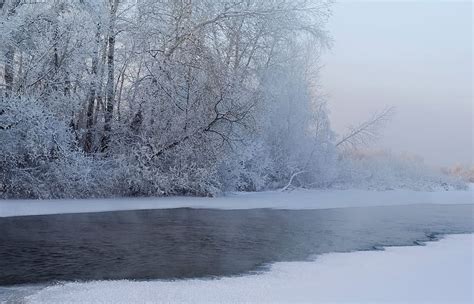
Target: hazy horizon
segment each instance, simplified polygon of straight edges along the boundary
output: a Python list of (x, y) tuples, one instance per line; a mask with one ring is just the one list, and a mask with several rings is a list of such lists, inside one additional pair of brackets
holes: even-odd
[(393, 120), (384, 131), (384, 136), (373, 148), (390, 150), (396, 153), (407, 153), (419, 155), (430, 165), (450, 166), (458, 163), (466, 165), (473, 163), (472, 154), (473, 133), (472, 128), (472, 2), (438, 2), (416, 1), (393, 2), (383, 1), (340, 1), (333, 6), (333, 13), (327, 28), (335, 42), (332, 49), (323, 56), (322, 82), (324, 91), (328, 96), (331, 119), (334, 129), (340, 133), (349, 125), (365, 119), (372, 113), (389, 106), (395, 106), (397, 110)]

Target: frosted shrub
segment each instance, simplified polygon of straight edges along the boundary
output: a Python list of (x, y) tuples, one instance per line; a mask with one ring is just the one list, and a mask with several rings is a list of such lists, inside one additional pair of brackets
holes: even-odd
[(120, 182), (118, 162), (112, 160), (101, 160), (88, 157), (79, 152), (74, 152), (75, 146), (75, 141), (68, 125), (55, 117), (44, 105), (32, 98), (5, 98), (0, 100), (0, 143), (0, 195), (4, 197), (21, 198), (59, 198), (64, 197), (81, 198), (101, 196), (120, 195)]
[(408, 189), (421, 191), (426, 190), (430, 191), (439, 190), (466, 189), (467, 185), (460, 180), (446, 175), (426, 165), (420, 158), (403, 155), (394, 155), (388, 152), (354, 152), (347, 154), (341, 159), (340, 174), (336, 184), (345, 188), (350, 187), (378, 190)]

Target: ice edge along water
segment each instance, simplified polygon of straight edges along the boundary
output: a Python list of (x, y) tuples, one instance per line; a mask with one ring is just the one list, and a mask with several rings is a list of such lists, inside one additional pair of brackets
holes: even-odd
[(389, 247), (382, 251), (371, 251), (325, 254), (310, 262), (283, 262), (272, 265), (269, 271), (258, 275), (250, 275), (209, 280), (201, 279), (170, 281), (150, 281), (144, 282), (124, 281), (99, 281), (83, 283), (68, 283), (47, 287), (25, 298), (27, 303), (210, 303), (318, 303), (322, 302), (369, 303), (389, 302), (394, 303), (473, 303), (473, 264), (474, 234), (466, 235), (450, 235), (438, 242), (428, 242), (426, 246), (398, 247)]
[(289, 192), (274, 191), (251, 193), (232, 193), (216, 198), (184, 197), (136, 198), (101, 199), (71, 200), (0, 200), (0, 217), (73, 213), (83, 213), (132, 210), (186, 208), (237, 209), (271, 208), (276, 209), (319, 209), (353, 207), (422, 204), (473, 204), (474, 184), (471, 184), (468, 191), (435, 191), (431, 192), (425, 191), (401, 190), (378, 191), (360, 190), (297, 190)]

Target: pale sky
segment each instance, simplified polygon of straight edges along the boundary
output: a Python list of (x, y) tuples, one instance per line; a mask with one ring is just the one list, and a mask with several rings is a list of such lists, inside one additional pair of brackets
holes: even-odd
[(349, 125), (363, 120), (371, 114), (388, 106), (396, 106), (397, 114), (385, 130), (383, 139), (373, 148), (385, 148), (397, 153), (406, 152), (422, 156), (426, 163), (433, 165), (473, 164), (473, 99), (472, 24), (473, 4), (469, 1), (340, 1), (333, 6), (333, 15), (327, 26), (334, 40), (334, 46), (322, 59), (323, 68), (322, 75), (323, 88), (328, 97), (333, 127), (339, 132)]

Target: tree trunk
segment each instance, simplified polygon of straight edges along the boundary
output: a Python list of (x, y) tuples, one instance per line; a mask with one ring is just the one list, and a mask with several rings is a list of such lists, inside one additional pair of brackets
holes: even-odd
[(12, 94), (14, 75), (13, 65), (14, 57), (14, 50), (12, 46), (7, 46), (7, 50), (5, 53), (4, 77), (5, 85), (5, 93), (6, 97), (10, 97)]
[(94, 125), (94, 108), (96, 96), (97, 84), (98, 65), (99, 59), (100, 38), (101, 26), (99, 22), (97, 26), (96, 39), (96, 48), (94, 49), (92, 65), (92, 76), (88, 98), (87, 114), (86, 123), (86, 134), (84, 142), (84, 150), (86, 153), (90, 153), (94, 152), (93, 141), (93, 134), (92, 129)]
[[(6, 47), (6, 51), (4, 55), (5, 62), (4, 67), (5, 95), (8, 97), (12, 95), (14, 76), (14, 62), (15, 52), (12, 44), (11, 43)], [(10, 3), (10, 5), (6, 4), (6, 11), (7, 17), (11, 17), (16, 13), (16, 9), (20, 4), (20, 0), (15, 0)], [(2, 7), (3, 10), (3, 4)]]
[(114, 76), (115, 68), (114, 64), (115, 48), (115, 27), (117, 8), (118, 4), (118, 0), (109, 0), (110, 6), (109, 30), (108, 35), (107, 65), (108, 71), (107, 77), (106, 98), (106, 102), (104, 120), (104, 131), (101, 143), (101, 152), (105, 152), (109, 147), (112, 128), (112, 124), (114, 107)]

